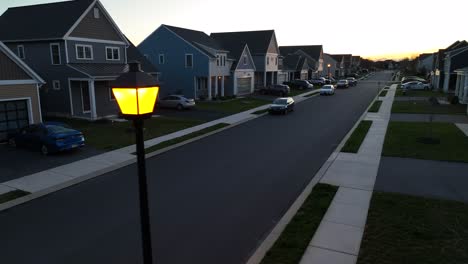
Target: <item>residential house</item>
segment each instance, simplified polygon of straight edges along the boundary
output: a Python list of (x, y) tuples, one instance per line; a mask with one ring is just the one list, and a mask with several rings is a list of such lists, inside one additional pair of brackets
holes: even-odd
[(40, 102), (39, 87), (45, 83), (43, 79), (38, 75), (27, 65), (6, 46), (0, 41), (0, 141), (6, 140), (8, 131), (14, 129), (20, 128), (30, 124), (42, 122)]
[[(468, 43), (465, 41), (457, 41), (455, 42), (445, 49), (441, 49), (434, 54), (434, 60), (433, 69), (431, 73), (431, 82), (433, 87), (437, 90), (441, 90), (444, 88), (445, 82), (445, 77), (447, 76), (445, 72), (445, 68), (446, 68), (444, 63), (445, 61), (446, 53), (447, 53), (453, 50), (468, 46)], [(453, 68), (456, 69), (458, 68)]]
[(158, 69), (161, 73), (160, 80), (163, 84), (160, 92), (162, 97), (169, 94), (182, 94), (190, 98), (211, 99), (216, 97), (225, 95), (225, 83), (229, 81), (231, 69), (233, 61), (228, 58), (228, 51), (223, 48), (219, 43), (204, 32), (172, 26), (162, 24), (142, 42), (137, 46), (140, 51), (153, 65), (157, 65)]
[(279, 83), (278, 73), (279, 69), (279, 50), (276, 37), (274, 30), (265, 30), (261, 31), (228, 32), (218, 33), (212, 33), (210, 37), (219, 38), (221, 37), (232, 42), (240, 43), (244, 43), (248, 45), (250, 51), (255, 64), (255, 70), (256, 68), (254, 79), (256, 88)]
[(127, 68), (127, 59), (126, 48), (130, 45), (127, 40), (99, 0), (76, 0), (70, 1), (10, 8), (0, 17), (0, 37), (10, 49), (14, 50), (20, 58), (38, 72), (45, 80), (47, 84), (41, 88), (42, 109), (48, 115), (60, 115), (84, 118), (93, 120), (118, 113), (119, 109), (112, 92), (109, 84)]
[(423, 53), (425, 54), (420, 54), (418, 58), (417, 59), (417, 63), (416, 68), (419, 73), (424, 74), (428, 74), (433, 68), (433, 60), (434, 54), (432, 53)]
[(330, 77), (337, 76), (338, 76), (337, 71), (337, 70), (339, 66), (337, 61), (329, 54), (324, 53), (323, 56), (324, 73), (327, 76), (332, 76)]
[(281, 46), (280, 51), (282, 56), (286, 56), (290, 54), (297, 54), (303, 56), (307, 58), (309, 67), (307, 79), (311, 79), (316, 77), (320, 77), (326, 75), (326, 71), (324, 74), (323, 50), (323, 45), (302, 45), (300, 46)]
[(463, 68), (468, 67), (468, 45), (455, 49), (452, 50), (445, 53), (444, 64), (444, 71), (445, 73), (443, 91), (446, 92), (452, 92), (456, 90), (456, 84), (458, 75), (454, 70)]
[[(468, 67), (465, 67), (460, 69), (454, 70), (457, 75), (455, 94), (459, 98), (459, 102), (462, 104), (468, 104)], [(468, 113), (468, 107), (467, 109), (467, 115)]]
[(283, 58), (283, 62), (282, 69), (283, 71), (288, 73), (288, 80), (300, 79), (303, 80), (308, 80), (309, 72), (310, 68), (309, 64), (309, 60), (304, 56), (297, 54), (288, 54)]
[(249, 48), (246, 43), (235, 38), (231, 38), (230, 34), (212, 34), (212, 36), (222, 47), (228, 51), (228, 59), (232, 61), (231, 68), (231, 77), (226, 84), (227, 88), (226, 95), (242, 95), (254, 93), (255, 70), (256, 70), (254, 61)]
[(354, 72), (359, 72), (361, 68), (361, 57), (359, 56), (352, 56), (351, 59), (351, 71)]

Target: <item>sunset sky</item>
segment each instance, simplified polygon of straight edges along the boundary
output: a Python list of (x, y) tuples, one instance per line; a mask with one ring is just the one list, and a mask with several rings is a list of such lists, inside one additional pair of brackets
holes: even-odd
[[(204, 31), (208, 34), (212, 32), (275, 29), (279, 45), (312, 45), (323, 44), (325, 53), (350, 53), (376, 59), (387, 58), (399, 59), (423, 52), (429, 52), (446, 47), (457, 40), (468, 40), (466, 13), (468, 9), (468, 1), (454, 0), (435, 1), (411, 0), (372, 0), (330, 0), (326, 1), (306, 0), (273, 1), (243, 0), (228, 1), (222, 0), (101, 0), (122, 31), (137, 45), (161, 24), (171, 25)], [(0, 0), (0, 14), (10, 7), (53, 2), (49, 0)]]

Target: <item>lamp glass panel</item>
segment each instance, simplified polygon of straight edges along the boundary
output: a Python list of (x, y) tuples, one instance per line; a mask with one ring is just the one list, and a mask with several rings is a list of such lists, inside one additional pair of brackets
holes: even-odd
[(139, 114), (145, 114), (152, 113), (154, 109), (155, 104), (159, 90), (159, 87), (148, 87), (146, 88), (139, 88), (138, 90), (139, 106)]
[(113, 92), (122, 113), (122, 114), (133, 115), (138, 115), (137, 102), (136, 93), (137, 95), (137, 89), (133, 88), (112, 88)]

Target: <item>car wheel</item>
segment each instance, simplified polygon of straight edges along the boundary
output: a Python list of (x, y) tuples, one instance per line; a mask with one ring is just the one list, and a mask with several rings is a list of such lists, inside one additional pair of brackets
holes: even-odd
[(44, 155), (48, 155), (49, 153), (49, 151), (46, 145), (42, 145), (41, 148), (41, 153)]
[(182, 109), (183, 111), (183, 106), (180, 104), (177, 105), (177, 110), (181, 111)]
[(8, 145), (11, 147), (16, 147), (16, 145), (17, 147), (16, 142), (14, 138), (10, 138), (8, 141)]

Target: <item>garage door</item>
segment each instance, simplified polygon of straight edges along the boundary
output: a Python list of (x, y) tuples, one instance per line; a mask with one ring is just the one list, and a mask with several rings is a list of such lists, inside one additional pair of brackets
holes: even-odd
[(29, 124), (29, 117), (27, 104), (27, 100), (18, 100), (14, 101), (0, 101), (0, 141), (3, 141), (7, 139), (7, 135), (8, 131), (26, 126)]
[(287, 78), (287, 74), (278, 74), (278, 84), (284, 84), (282, 83), (286, 82)]
[(246, 78), (238, 78), (237, 81), (238, 90), (238, 94), (247, 94), (251, 93), (251, 82), (252, 78), (250, 77)]

